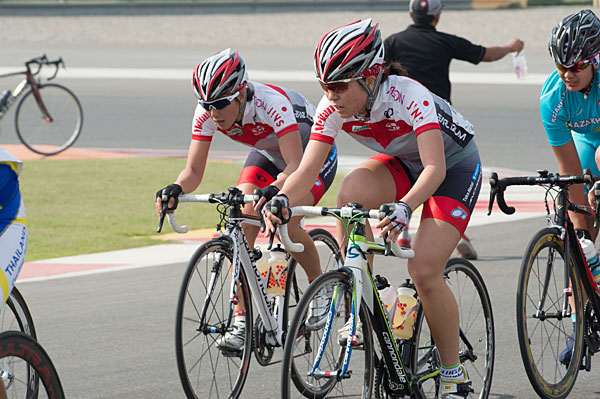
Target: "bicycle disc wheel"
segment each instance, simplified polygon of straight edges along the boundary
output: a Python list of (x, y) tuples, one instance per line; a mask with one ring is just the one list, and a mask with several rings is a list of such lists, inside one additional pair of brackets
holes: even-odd
[(569, 285), (569, 281), (565, 281), (568, 272), (575, 309), (570, 310), (576, 314), (577, 320), (583, 321), (582, 290), (580, 279), (574, 265), (567, 265), (565, 261), (564, 247), (560, 231), (554, 228), (545, 228), (537, 233), (530, 242), (522, 262), (517, 293), (517, 326), (520, 349), (523, 362), (528, 378), (537, 394), (545, 398), (564, 398), (569, 394), (576, 380), (583, 352), (583, 322), (575, 324), (574, 342), (571, 362), (567, 368), (559, 360), (559, 354), (566, 346), (566, 340), (572, 333), (573, 325), (571, 317), (562, 317), (564, 290)]
[[(0, 377), (6, 389), (8, 398), (64, 399), (64, 392), (57, 371), (48, 355), (38, 342), (29, 336), (19, 331), (7, 331), (0, 333)], [(40, 387), (37, 393), (31, 393), (30, 384), (33, 376), (30, 370), (35, 370), (35, 377), (41, 381)]]
[(33, 152), (44, 155), (53, 155), (61, 152), (73, 145), (80, 134), (83, 121), (83, 114), (81, 104), (71, 90), (59, 84), (50, 83), (38, 85), (39, 92), (43, 105), (48, 112), (49, 118), (44, 114), (34, 94), (33, 90), (29, 90), (21, 99), (17, 105), (15, 117), (15, 126), (17, 134), (22, 143)]
[[(176, 319), (176, 356), (181, 383), (188, 398), (235, 398), (239, 397), (246, 379), (251, 356), (252, 340), (252, 311), (246, 277), (244, 271), (240, 269), (239, 284), (237, 296), (245, 311), (246, 328), (244, 345), (240, 350), (234, 351), (218, 348), (217, 340), (223, 337), (228, 328), (227, 321), (230, 309), (231, 270), (232, 252), (228, 241), (216, 239), (202, 245), (192, 256), (185, 273), (178, 301)], [(210, 293), (211, 280), (214, 287)]]
[[(285, 345), (282, 372), (282, 398), (305, 398), (343, 397), (370, 398), (372, 393), (374, 360), (370, 322), (365, 305), (361, 304), (359, 319), (362, 323), (363, 344), (353, 348), (349, 369), (351, 378), (337, 379), (331, 372), (328, 376), (319, 378), (310, 375), (316, 356), (321, 348), (323, 352), (318, 369), (324, 372), (329, 371), (334, 372), (342, 367), (346, 347), (338, 342), (338, 330), (343, 327), (350, 314), (352, 303), (352, 283), (348, 275), (338, 270), (334, 270), (321, 275), (311, 284), (300, 302), (289, 329)], [(311, 301), (322, 290), (329, 290), (336, 301), (333, 319), (328, 323), (316, 328), (308, 328), (305, 323)], [(322, 347), (322, 338), (324, 334), (329, 334)], [(337, 297), (333, 294), (337, 286)]]
[[(483, 399), (487, 398), (490, 392), (493, 373), (495, 349), (495, 339), (492, 309), (490, 299), (482, 277), (473, 264), (463, 258), (454, 258), (449, 260), (445, 272), (445, 280), (452, 291), (458, 305), (460, 329), (459, 356), (467, 371), (472, 382), (473, 392), (467, 397)], [(425, 319), (423, 310), (420, 305), (415, 319), (414, 336), (416, 350), (412, 358), (412, 368), (422, 379), (422, 389), (426, 398), (437, 398), (439, 387), (439, 374), (430, 378), (425, 377), (439, 370), (441, 366), (440, 357)]]
[[(290, 257), (288, 268), (288, 275), (286, 283), (285, 311), (283, 325), (288, 326), (294, 312), (297, 307), (300, 300), (308, 286), (308, 280), (306, 275), (302, 268), (298, 268), (298, 264), (294, 258)], [(317, 248), (321, 269), (324, 272), (337, 269), (338, 266), (339, 248), (337, 241), (328, 231), (321, 228), (310, 229), (308, 233), (311, 237)]]
[(7, 300), (6, 305), (0, 315), (0, 331), (17, 330), (22, 332), (36, 339), (36, 333), (32, 317), (26, 303), (16, 286), (12, 290)]

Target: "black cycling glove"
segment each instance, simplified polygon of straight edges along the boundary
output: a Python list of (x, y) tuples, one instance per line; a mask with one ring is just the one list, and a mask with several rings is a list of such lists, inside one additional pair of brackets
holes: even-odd
[(273, 197), (263, 208), (263, 217), (266, 217), (266, 213), (270, 211), (272, 213), (278, 218), (285, 224), (290, 221), (291, 215), (291, 211), (287, 219), (283, 217), (282, 212), (282, 208), (289, 208), (289, 201), (288, 197), (284, 194), (278, 194)]
[(264, 188), (255, 190), (254, 194), (265, 198), (266, 202), (270, 201), (271, 199), (279, 193), (279, 188), (273, 185), (269, 185), (265, 187)]
[(177, 208), (179, 195), (184, 194), (182, 189), (180, 185), (174, 183), (169, 185), (162, 189), (158, 190), (156, 194), (156, 198), (161, 198), (164, 204), (165, 202), (167, 205), (172, 197), (174, 199), (174, 203), (172, 207), (166, 209), (170, 210), (174, 210)]

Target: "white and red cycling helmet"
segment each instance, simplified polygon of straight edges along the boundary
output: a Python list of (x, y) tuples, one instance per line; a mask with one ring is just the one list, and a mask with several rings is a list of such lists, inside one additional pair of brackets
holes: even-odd
[(357, 21), (329, 32), (319, 42), (314, 53), (315, 71), (318, 79), (324, 82), (329, 82), (360, 77), (373, 66), (384, 64), (384, 50), (378, 25), (371, 26), (372, 18), (361, 21)]
[(229, 48), (220, 52), (198, 64), (194, 70), (192, 80), (193, 91), (200, 101), (205, 102), (210, 102), (225, 97), (229, 96), (243, 89), (248, 81), (248, 77), (244, 61), (239, 55), (237, 51), (233, 52)]

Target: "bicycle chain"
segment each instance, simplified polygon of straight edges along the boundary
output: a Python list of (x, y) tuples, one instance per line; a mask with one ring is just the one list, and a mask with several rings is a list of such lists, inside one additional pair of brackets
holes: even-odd
[(592, 304), (588, 301), (586, 304), (584, 313), (585, 321), (584, 325), (585, 327), (584, 341), (588, 348), (594, 353), (598, 352), (600, 349), (600, 320), (598, 320), (598, 315), (595, 314)]
[(265, 366), (269, 365), (274, 353), (274, 347), (266, 342), (266, 333), (262, 319), (259, 314), (254, 324), (253, 331), (253, 349), (255, 356), (257, 360), (261, 366)]

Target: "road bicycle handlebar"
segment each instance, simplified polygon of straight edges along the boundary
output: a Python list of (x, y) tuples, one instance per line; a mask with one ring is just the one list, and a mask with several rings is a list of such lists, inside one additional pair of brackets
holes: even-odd
[[(25, 62), (26, 67), (28, 72), (35, 76), (40, 72), (43, 65), (54, 65), (55, 69), (53, 75), (47, 79), (52, 81), (56, 76), (59, 68), (61, 65), (64, 69), (65, 65), (63, 60), (61, 56), (57, 60), (50, 61), (45, 54), (39, 57), (35, 57)], [(36, 65), (37, 69), (32, 71), (31, 65)]]
[[(494, 199), (500, 208), (505, 214), (514, 214), (515, 208), (507, 205), (504, 196), (504, 192), (508, 186), (518, 185), (525, 186), (543, 185), (556, 186), (560, 188), (565, 188), (574, 184), (586, 184), (590, 190), (594, 182), (600, 179), (600, 176), (592, 175), (590, 169), (586, 169), (583, 175), (562, 175), (549, 173), (545, 170), (538, 170), (538, 176), (510, 177), (499, 179), (496, 172), (490, 173), (489, 181), (491, 188), (487, 214), (491, 215)], [(579, 207), (574, 207), (574, 211), (586, 214), (591, 214), (589, 210)], [(600, 187), (594, 189), (597, 203), (595, 208), (598, 208), (598, 201), (600, 197)]]
[[(380, 210), (370, 209), (358, 209), (351, 206), (345, 206), (341, 208), (333, 208), (309, 206), (298, 206), (290, 208), (290, 216), (337, 216), (346, 219), (352, 219), (353, 217), (360, 216), (372, 219), (378, 219), (380, 215)], [(286, 223), (279, 226), (280, 237), (283, 244), (286, 249), (291, 252), (301, 252), (305, 249), (302, 243), (294, 243), (289, 236)], [(413, 258), (415, 254), (413, 250), (405, 248), (401, 248), (395, 239), (389, 242), (391, 253), (400, 258)], [(388, 255), (389, 250), (386, 248), (386, 255)], [(386, 247), (389, 244), (386, 241)]]
[[(193, 202), (208, 203), (220, 203), (228, 205), (244, 205), (252, 202), (257, 199), (255, 195), (250, 195), (226, 193), (219, 194), (186, 195), (178, 196), (179, 203)], [(163, 209), (163, 215), (166, 214), (169, 224), (174, 231), (181, 234), (185, 234), (189, 230), (187, 226), (181, 226), (177, 221), (174, 213), (165, 213), (167, 209)], [(159, 232), (162, 225), (162, 221), (159, 227)], [(164, 219), (162, 216), (161, 221)], [(162, 207), (166, 208), (166, 206)]]

